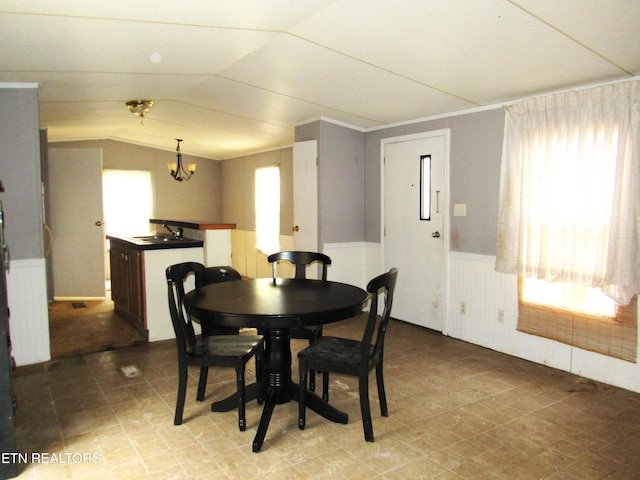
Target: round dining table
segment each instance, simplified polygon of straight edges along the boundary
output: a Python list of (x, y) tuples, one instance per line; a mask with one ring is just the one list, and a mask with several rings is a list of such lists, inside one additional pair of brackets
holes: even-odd
[[(192, 316), (216, 326), (257, 328), (264, 336), (265, 344), (262, 381), (246, 387), (246, 401), (258, 398), (264, 399), (263, 412), (253, 444), (253, 451), (258, 452), (262, 445), (275, 405), (299, 399), (299, 388), (291, 379), (291, 354), (289, 328), (325, 324), (350, 318), (361, 312), (368, 298), (368, 293), (359, 287), (339, 282), (304, 279), (279, 279), (264, 278), (208, 284), (190, 292), (185, 296), (185, 306)], [(347, 414), (338, 410), (307, 389), (305, 399), (307, 407), (332, 421), (345, 424), (349, 421)], [(237, 393), (228, 398), (212, 404), (212, 411), (226, 411), (237, 407)]]

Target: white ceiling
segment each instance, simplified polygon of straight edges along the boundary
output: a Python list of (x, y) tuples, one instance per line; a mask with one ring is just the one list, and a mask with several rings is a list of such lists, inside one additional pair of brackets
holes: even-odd
[[(366, 130), (384, 125), (506, 102), (527, 96), (640, 75), (640, 0), (179, 0), (54, 0), (1, 0), (0, 5), (0, 82), (35, 82), (39, 84), (40, 118), (52, 141), (108, 138), (170, 150), (175, 149), (175, 138), (183, 138), (182, 152), (220, 159), (291, 145), (296, 125), (323, 117)], [(156, 101), (143, 124), (125, 108), (126, 100), (149, 99)]]

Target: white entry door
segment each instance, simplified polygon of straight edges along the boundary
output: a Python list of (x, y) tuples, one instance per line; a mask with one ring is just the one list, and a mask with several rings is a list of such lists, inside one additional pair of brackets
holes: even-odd
[(51, 203), (50, 222), (52, 233), (52, 261), (54, 297), (75, 297), (96, 298), (105, 297), (105, 264), (104, 260), (105, 242), (102, 202), (102, 153), (100, 149), (50, 149), (49, 154), (49, 187)]
[(439, 331), (443, 330), (445, 275), (445, 249), (447, 234), (444, 228), (448, 205), (447, 199), (446, 176), (448, 161), (449, 130), (421, 134), (382, 140), (382, 150), (384, 166), (382, 191), (383, 197), (383, 250), (385, 270), (395, 266), (399, 270), (393, 305), (393, 317)]

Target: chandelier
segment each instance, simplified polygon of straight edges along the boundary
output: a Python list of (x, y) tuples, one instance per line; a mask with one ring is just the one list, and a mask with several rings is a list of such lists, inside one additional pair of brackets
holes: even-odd
[(180, 149), (180, 142), (182, 142), (182, 139), (177, 139), (177, 146), (176, 150), (177, 154), (177, 162), (172, 162), (166, 163), (171, 173), (171, 176), (177, 181), (189, 180), (195, 172), (196, 168), (196, 164), (194, 163), (188, 164), (187, 168), (186, 170), (182, 161), (182, 157)]

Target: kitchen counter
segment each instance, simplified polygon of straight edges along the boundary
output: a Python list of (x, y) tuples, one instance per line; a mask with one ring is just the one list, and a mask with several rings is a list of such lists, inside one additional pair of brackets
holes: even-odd
[(200, 230), (214, 230), (235, 229), (237, 224), (229, 223), (220, 223), (192, 220), (180, 220), (182, 221), (174, 220), (150, 219), (151, 224), (163, 225), (164, 224), (171, 226)]
[(196, 220), (191, 219), (183, 220), (150, 219), (150, 224), (154, 225), (157, 230), (164, 233), (165, 225), (171, 229), (182, 229), (187, 236), (204, 240), (204, 251), (203, 258), (205, 266), (228, 265), (232, 265), (231, 250), (231, 232), (236, 229), (236, 224), (230, 223), (219, 223)]
[[(167, 306), (167, 282), (165, 272), (170, 265), (186, 262), (204, 263), (204, 241), (189, 238), (177, 239), (171, 235), (157, 234), (148, 234), (140, 236), (127, 237), (107, 236), (111, 242), (109, 255), (110, 261), (111, 294), (114, 302), (115, 311), (125, 318), (152, 342), (174, 338), (172, 323)], [(193, 279), (189, 279), (188, 290), (193, 288)]]
[(202, 240), (187, 238), (176, 238), (170, 235), (156, 234), (147, 234), (149, 235), (133, 236), (129, 237), (107, 236), (108, 241), (109, 240), (125, 243), (130, 247), (139, 250), (156, 250), (169, 249), (184, 248), (203, 247), (204, 243)]

